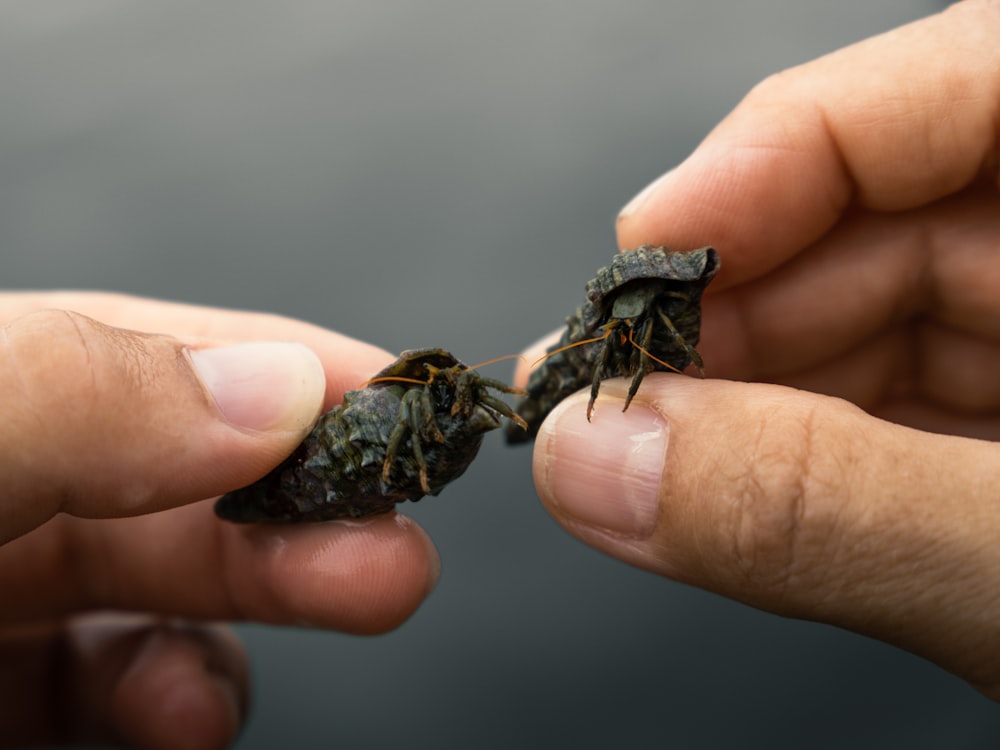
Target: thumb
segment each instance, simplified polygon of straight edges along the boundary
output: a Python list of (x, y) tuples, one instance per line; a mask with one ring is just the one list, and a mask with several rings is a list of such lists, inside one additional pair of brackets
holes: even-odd
[(876, 419), (844, 401), (772, 385), (700, 380), (665, 374), (649, 375), (626, 413), (621, 411), (627, 384), (619, 379), (603, 382), (591, 424), (586, 421), (586, 392), (563, 401), (549, 416), (538, 435), (534, 459), (535, 481), (544, 503), (559, 522), (580, 539), (606, 553), (640, 567), (787, 616), (824, 621), (877, 637), (928, 657), (1000, 700), (1000, 522), (1000, 447), (984, 441), (928, 434)]
[(127, 516), (148, 513), (216, 495), (255, 480), (290, 452), (310, 428), (321, 408), (325, 386), (325, 375), (317, 357), (303, 345), (290, 343), (249, 343), (213, 348), (192, 348), (175, 339), (113, 328), (76, 313), (46, 310), (19, 317), (0, 329), (0, 474), (5, 493), (0, 508), (0, 543), (26, 532), (61, 511), (84, 517)]

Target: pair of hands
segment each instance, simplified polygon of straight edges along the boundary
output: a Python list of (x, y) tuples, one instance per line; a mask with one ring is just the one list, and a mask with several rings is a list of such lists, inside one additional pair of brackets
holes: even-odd
[[(941, 14), (772, 77), (753, 90), (684, 163), (641, 192), (618, 218), (619, 245), (717, 246), (725, 266), (705, 298), (702, 352), (716, 381), (652, 374), (624, 415), (616, 405), (625, 388), (615, 380), (604, 383), (594, 423), (585, 423), (586, 393), (566, 399), (544, 424), (535, 447), (535, 480), (545, 506), (573, 535), (621, 560), (784, 615), (826, 621), (888, 641), (931, 659), (1000, 700), (1000, 489), (1000, 393), (1000, 10), (997, 1), (967, 0)], [(439, 564), (431, 542), (411, 520), (395, 514), (364, 522), (247, 529), (213, 521), (209, 498), (252, 481), (293, 450), (318, 414), (393, 358), (386, 352), (314, 326), (273, 316), (203, 309), (110, 295), (25, 293), (0, 296), (0, 386), (3, 392), (0, 477), (7, 490), (0, 512), (0, 663), (0, 734), (13, 744), (42, 740), (119, 738), (141, 747), (222, 747), (237, 733), (247, 697), (245, 656), (225, 630), (188, 622), (245, 619), (372, 633), (394, 628), (413, 612), (435, 583)], [(98, 610), (148, 612), (160, 618), (81, 615)], [(299, 343), (245, 343), (246, 331), (256, 338)]]

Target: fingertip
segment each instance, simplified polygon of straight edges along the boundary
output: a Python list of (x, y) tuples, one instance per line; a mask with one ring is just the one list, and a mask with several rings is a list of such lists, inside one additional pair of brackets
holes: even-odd
[(533, 468), (536, 486), (543, 501), (555, 517), (570, 530), (589, 527), (630, 539), (644, 539), (654, 531), (659, 513), (660, 489), (669, 435), (668, 423), (659, 412), (640, 403), (624, 411), (623, 381), (616, 379), (605, 381), (590, 420), (586, 417), (590, 392), (577, 393), (560, 402), (543, 423), (536, 438)]
[(671, 170), (653, 180), (638, 192), (618, 213), (615, 225), (619, 247), (624, 248), (637, 247), (644, 244), (640, 238), (647, 234), (644, 224), (650, 208), (648, 204), (652, 203), (654, 208), (658, 202), (657, 195), (662, 188), (660, 184), (670, 179), (673, 170)]
[[(849, 193), (841, 196), (830, 184), (844, 180), (827, 153), (800, 141), (818, 140), (810, 122), (786, 126), (782, 131), (772, 122), (756, 123), (757, 113), (742, 104), (681, 163), (646, 187), (626, 207), (615, 223), (619, 248), (634, 248), (644, 244), (663, 245), (679, 251), (711, 245), (717, 249), (723, 259), (723, 268), (713, 286), (713, 292), (763, 276), (826, 232), (839, 216)], [(805, 181), (818, 186), (804, 195), (800, 186)]]
[(232, 538), (226, 563), (228, 593), (244, 617), (261, 621), (331, 629), (358, 634), (387, 633), (407, 620), (434, 588), (440, 574), (440, 561), (433, 543), (416, 522), (404, 515), (393, 512), (367, 519), (304, 524), (237, 526), (226, 524), (225, 533)]
[(238, 639), (226, 627), (160, 620), (149, 616), (114, 613), (94, 613), (70, 619), (55, 637), (60, 658), (53, 663), (53, 687), (44, 699), (56, 703), (45, 707), (58, 726), (38, 727), (71, 742), (107, 741), (151, 749), (186, 748), (211, 750), (230, 746), (238, 734), (246, 714), (249, 685), (246, 655)]
[(231, 643), (225, 643), (225, 652), (220, 651), (219, 636), (206, 630), (165, 626), (150, 631), (118, 683), (110, 705), (113, 723), (122, 737), (138, 747), (157, 749), (210, 750), (229, 747), (239, 733), (246, 713), (247, 695), (246, 664), (241, 650), (233, 652)]

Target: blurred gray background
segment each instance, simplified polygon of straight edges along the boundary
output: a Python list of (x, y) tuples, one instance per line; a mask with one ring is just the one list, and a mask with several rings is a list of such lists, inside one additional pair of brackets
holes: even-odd
[[(583, 283), (614, 251), (613, 219), (619, 207), (648, 181), (682, 159), (755, 82), (774, 72), (940, 9), (942, 3), (916, 0), (659, 0), (472, 3), (219, 0), (0, 0), (0, 272), (6, 288), (94, 287), (221, 306), (269, 310), (309, 320), (395, 350), (443, 346), (469, 363), (512, 352), (557, 325), (581, 300)], [(784, 620), (663, 580), (603, 557), (571, 539), (540, 508), (530, 479), (530, 449), (506, 449), (498, 434), (489, 436), (478, 462), (439, 498), (405, 508), (429, 530), (443, 555), (444, 573), (438, 590), (399, 632), (371, 639), (289, 629), (241, 626), (255, 663), (255, 712), (238, 747), (630, 748), (660, 747), (993, 748), (1000, 733), (1000, 710), (936, 667), (892, 648), (822, 625)], [(507, 379), (507, 362), (487, 372)]]

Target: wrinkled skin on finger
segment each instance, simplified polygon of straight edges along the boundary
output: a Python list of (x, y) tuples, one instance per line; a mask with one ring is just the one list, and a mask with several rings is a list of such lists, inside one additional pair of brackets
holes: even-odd
[[(0, 599), (0, 650), (8, 656), (0, 699), (18, 710), (0, 716), (0, 736), (18, 744), (105, 740), (140, 747), (225, 747), (233, 740), (246, 713), (247, 669), (241, 646), (222, 629), (198, 623), (225, 620), (313, 626), (369, 635), (395, 628), (414, 612), (433, 587), (439, 571), (437, 552), (416, 523), (393, 512), (369, 520), (293, 527), (235, 526), (219, 520), (212, 511), (213, 496), (254, 480), (297, 446), (317, 415), (393, 358), (382, 350), (314, 326), (276, 316), (199, 308), (114, 295), (76, 293), (0, 294), (0, 373), (6, 392), (24, 395), (4, 402), (4, 460), (0, 467), (7, 491), (0, 518)], [(227, 357), (238, 366), (234, 380), (219, 363)], [(92, 612), (136, 613), (95, 620)], [(280, 343), (255, 349), (263, 336)]]

